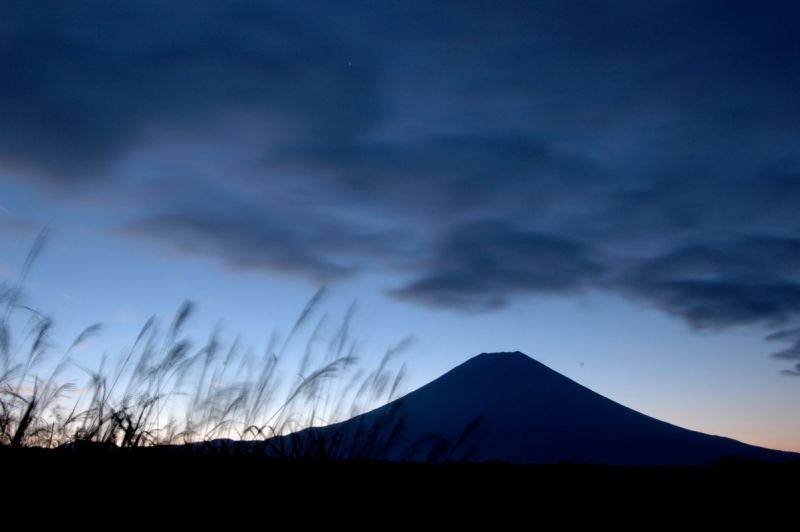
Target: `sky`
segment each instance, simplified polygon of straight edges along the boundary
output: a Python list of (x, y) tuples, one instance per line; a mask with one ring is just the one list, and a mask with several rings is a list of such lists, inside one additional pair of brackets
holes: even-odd
[(221, 322), (254, 344), (265, 344), (273, 330), (287, 330), (314, 292), (325, 285), (330, 313), (342, 315), (353, 301), (367, 359), (411, 336), (409, 388), (423, 384), (479, 352), (519, 350), (620, 403), (676, 424), (753, 443), (800, 451), (800, 103), (800, 8), (789, 2), (685, 1), (644, 2), (482, 1), (283, 2), (251, 1), (32, 2), (9, 0), (0, 3), (0, 282), (16, 283), (36, 234), (47, 225), (47, 244), (25, 280), (25, 301), (56, 320), (55, 344), (65, 345), (89, 323), (104, 322), (103, 343), (111, 349), (131, 342), (148, 315), (169, 316), (187, 297), (199, 305), (197, 332)]

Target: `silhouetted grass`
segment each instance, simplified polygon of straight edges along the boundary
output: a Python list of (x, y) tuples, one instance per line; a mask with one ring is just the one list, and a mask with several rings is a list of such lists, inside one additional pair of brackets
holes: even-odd
[[(286, 341), (279, 352), (267, 351), (256, 357), (236, 340), (224, 347), (216, 332), (199, 347), (182, 332), (195, 307), (189, 302), (181, 306), (167, 331), (160, 333), (155, 318), (147, 321), (130, 349), (115, 361), (103, 354), (97, 366), (89, 369), (74, 354), (75, 347), (101, 332), (100, 324), (89, 326), (57, 360), (46, 376), (40, 372), (49, 354), (48, 338), (54, 322), (23, 307), (9, 308), (17, 302), (5, 298), (5, 316), (28, 312), (27, 342), (17, 342), (16, 348), (8, 348), (10, 335), (9, 318), (0, 322), (4, 340), (0, 365), (0, 445), (50, 447), (76, 442), (88, 442), (125, 448), (229, 439), (238, 440), (262, 440), (345, 419), (369, 407), (388, 401), (396, 394), (405, 369), (388, 370), (388, 360), (395, 351), (391, 349), (374, 370), (363, 367), (355, 353), (355, 342), (334, 341), (320, 357), (308, 346), (299, 360), (287, 354)], [(68, 367), (81, 367), (88, 380), (80, 389), (75, 382), (61, 380)], [(313, 308), (303, 310), (302, 320), (311, 319)], [(292, 331), (293, 335), (303, 326), (299, 319)], [(287, 381), (286, 375), (297, 375)]]
[[(404, 364), (395, 369), (395, 356), (410, 345), (410, 338), (387, 350), (375, 368), (366, 367), (358, 357), (359, 345), (351, 330), (355, 307), (351, 307), (327, 339), (325, 331), (332, 319), (320, 311), (325, 292), (322, 288), (308, 301), (283, 341), (275, 334), (261, 354), (244, 347), (238, 338), (225, 344), (216, 328), (203, 343), (188, 336), (185, 327), (195, 314), (195, 305), (187, 301), (180, 306), (168, 327), (162, 330), (155, 316), (147, 320), (130, 348), (114, 359), (104, 354), (95, 366), (89, 366), (77, 355), (78, 348), (103, 331), (100, 323), (87, 327), (63, 353), (55, 354), (49, 342), (54, 321), (22, 303), (22, 285), (45, 240), (42, 232), (30, 251), (18, 284), (0, 286), (0, 446), (21, 447), (98, 446), (102, 448), (135, 448), (182, 444), (201, 450), (213, 446), (230, 448), (235, 441), (239, 452), (267, 452), (274, 457), (321, 458), (339, 443), (311, 432), (298, 439), (292, 435), (303, 429), (341, 421), (397, 397), (405, 372)], [(87, 376), (84, 384), (65, 376), (77, 367)], [(260, 447), (245, 443), (269, 440), (270, 444)], [(303, 347), (302, 334), (310, 328)]]

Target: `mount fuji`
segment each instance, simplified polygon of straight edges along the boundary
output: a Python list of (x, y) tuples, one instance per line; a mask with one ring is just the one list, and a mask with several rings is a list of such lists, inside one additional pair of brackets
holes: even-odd
[(343, 422), (325, 427), (312, 428), (282, 439), (290, 438), (294, 445), (307, 445), (311, 442), (326, 441), (332, 457), (344, 459), (364, 458), (394, 461), (413, 461), (541, 463), (566, 462), (617, 465), (710, 465), (723, 458), (734, 457), (772, 462), (799, 458), (798, 454), (753, 446), (732, 439), (685, 429), (640, 413), (602, 396), (558, 373), (520, 352), (480, 354), (418, 389), (386, 405)]

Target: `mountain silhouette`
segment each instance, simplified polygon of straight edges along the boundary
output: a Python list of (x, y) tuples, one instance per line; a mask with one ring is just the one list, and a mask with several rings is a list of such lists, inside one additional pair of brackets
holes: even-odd
[(327, 442), (329, 454), (342, 459), (361, 458), (418, 461), (424, 460), (529, 463), (569, 462), (618, 465), (710, 465), (723, 458), (734, 457), (764, 461), (783, 461), (800, 455), (753, 446), (728, 438), (701, 433), (676, 426), (642, 414), (602, 396), (558, 373), (520, 352), (478, 355), (411, 393), (386, 405), (338, 424), (310, 429), (283, 439), (283, 446), (289, 437), (294, 445)]

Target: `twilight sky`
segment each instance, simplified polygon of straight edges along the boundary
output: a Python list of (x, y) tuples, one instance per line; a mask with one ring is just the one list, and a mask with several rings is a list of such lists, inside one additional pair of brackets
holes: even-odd
[(800, 9), (789, 2), (395, 1), (290, 2), (246, 1), (5, 1), (0, 4), (0, 282), (18, 280), (27, 249), (39, 228), (49, 225), (49, 243), (27, 282), (27, 301), (55, 318), (62, 345), (89, 323), (105, 321), (104, 343), (111, 349), (129, 342), (150, 313), (168, 315), (188, 296), (201, 306), (200, 332), (220, 320), (256, 345), (275, 328), (287, 329), (317, 287), (327, 285), (333, 314), (357, 299), (367, 358), (410, 335), (417, 339), (409, 354), (413, 388), (480, 351), (520, 350), (618, 402), (674, 423), (763, 445), (800, 451), (800, 195)]

